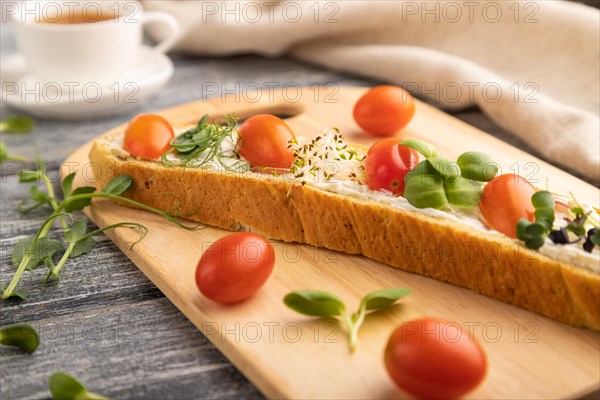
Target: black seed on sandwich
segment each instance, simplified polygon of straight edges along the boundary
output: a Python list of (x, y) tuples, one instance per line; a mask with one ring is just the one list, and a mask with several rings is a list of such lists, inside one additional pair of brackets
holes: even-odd
[(569, 239), (568, 234), (566, 228), (559, 228), (561, 229), (550, 232), (549, 237), (554, 243), (561, 244), (565, 244), (569, 243)]
[(595, 246), (591, 241), (589, 238), (588, 238), (583, 245), (584, 250), (591, 253), (593, 250)]

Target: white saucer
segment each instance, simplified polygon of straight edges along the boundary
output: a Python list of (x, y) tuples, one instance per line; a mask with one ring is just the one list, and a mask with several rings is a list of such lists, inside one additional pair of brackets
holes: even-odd
[(162, 88), (169, 80), (173, 73), (173, 64), (167, 56), (144, 46), (140, 50), (138, 59), (125, 75), (108, 83), (82, 82), (65, 85), (54, 83), (44, 82), (31, 75), (22, 56), (17, 53), (3, 58), (0, 75), (2, 83), (0, 93), (3, 103), (35, 116), (57, 119), (81, 119), (125, 113), (139, 105)]

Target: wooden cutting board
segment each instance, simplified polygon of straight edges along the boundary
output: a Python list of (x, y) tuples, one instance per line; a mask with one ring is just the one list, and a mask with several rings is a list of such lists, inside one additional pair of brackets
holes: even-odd
[[(99, 227), (122, 221), (136, 221), (150, 228), (148, 236), (131, 251), (128, 247), (138, 236), (128, 228), (111, 231), (107, 234), (152, 281), (268, 398), (335, 398), (339, 399), (403, 398), (386, 374), (383, 362), (383, 350), (393, 329), (403, 321), (424, 316), (435, 316), (461, 324), (480, 341), (488, 357), (489, 371), (484, 383), (469, 395), (474, 398), (554, 398), (575, 397), (598, 389), (600, 374), (600, 337), (598, 333), (571, 327), (449, 284), (398, 270), (365, 258), (302, 245), (274, 242), (277, 260), (274, 273), (262, 290), (250, 300), (236, 306), (222, 306), (202, 298), (194, 284), (194, 270), (204, 248), (229, 232), (211, 227), (193, 232), (185, 231), (154, 215), (99, 200), (85, 211)], [(258, 112), (291, 116), (287, 121), (296, 134), (315, 137), (323, 128), (338, 127), (350, 142), (371, 143), (352, 120), (352, 106), (365, 89), (338, 87), (304, 88), (300, 91), (247, 93), (185, 104), (159, 112), (174, 123), (193, 123), (206, 113), (216, 116), (234, 112), (243, 119)], [(503, 172), (517, 172), (543, 187), (549, 178), (550, 189), (559, 192), (573, 192), (595, 204), (600, 202), (598, 189), (428, 105), (418, 102), (415, 118), (401, 135), (426, 140), (434, 144), (442, 155), (455, 159), (462, 151), (477, 150), (489, 153), (501, 164)], [(359, 336), (358, 348), (354, 354), (349, 354), (345, 335), (332, 320), (320, 321), (294, 313), (283, 305), (282, 299), (290, 290), (319, 289), (337, 293), (351, 309), (357, 307), (361, 296), (382, 287), (410, 287), (414, 292), (399, 305), (368, 316)], [(63, 175), (74, 168), (80, 170), (75, 185), (93, 184), (93, 165), (88, 164), (88, 143), (70, 156), (63, 166)]]

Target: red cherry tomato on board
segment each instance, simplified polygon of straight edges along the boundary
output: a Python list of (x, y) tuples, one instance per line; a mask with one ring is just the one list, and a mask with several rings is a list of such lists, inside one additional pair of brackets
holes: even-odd
[(395, 195), (403, 195), (405, 186), (405, 175), (419, 163), (419, 157), (416, 151), (408, 147), (399, 144), (400, 140), (395, 138), (388, 138), (379, 141), (372, 145), (367, 154), (365, 161), (366, 184), (373, 190), (386, 190), (391, 192)]
[(456, 323), (441, 320), (425, 318), (404, 323), (392, 333), (386, 348), (384, 359), (386, 368), (389, 374), (398, 387), (417, 398), (430, 399), (451, 399), (458, 398), (472, 390), (482, 381), (486, 373), (487, 365), (485, 354), (479, 344)]
[(479, 207), (482, 214), (485, 219), (492, 228), (512, 238), (516, 238), (516, 227), (519, 220), (524, 218), (532, 222), (535, 220), (534, 214), (535, 210), (530, 199), (536, 191), (535, 187), (524, 178), (518, 175), (512, 174), (505, 174), (497, 177), (485, 185), (481, 201)]
[(204, 296), (218, 303), (229, 304), (240, 302), (252, 297), (264, 284), (271, 274), (274, 266), (275, 257), (272, 245), (263, 237), (253, 233), (233, 233), (216, 241), (204, 252), (197, 266), (195, 279), (198, 287)]
[(239, 154), (252, 164), (259, 167), (280, 168), (286, 169), (290, 167), (294, 160), (293, 152), (290, 147), (290, 140), (295, 139), (295, 135), (286, 123), (278, 117), (267, 114), (260, 114), (247, 119), (242, 125), (239, 130), (240, 137), (237, 150)]
[(400, 87), (388, 85), (384, 85), (375, 87), (366, 92), (357, 102), (354, 107), (353, 114), (356, 123), (365, 131), (375, 136), (390, 136), (406, 126), (413, 117), (415, 110), (415, 104), (412, 96), (406, 91)]
[(174, 136), (174, 132), (170, 123), (164, 118), (158, 115), (152, 114), (141, 114), (132, 118), (126, 129), (124, 137), (124, 149), (130, 154), (136, 157), (147, 159), (156, 159), (166, 152), (170, 147), (170, 142)]

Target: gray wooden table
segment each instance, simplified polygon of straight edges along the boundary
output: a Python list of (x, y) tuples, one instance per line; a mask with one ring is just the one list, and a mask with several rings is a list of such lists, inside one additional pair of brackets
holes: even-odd
[[(21, 322), (32, 324), (39, 329), (42, 341), (40, 348), (32, 356), (9, 348), (0, 348), (0, 399), (48, 398), (47, 379), (54, 370), (63, 370), (80, 378), (89, 389), (113, 398), (176, 399), (220, 398), (262, 398), (261, 394), (165, 297), (118, 249), (106, 236), (97, 235), (98, 245), (92, 253), (69, 263), (61, 273), (61, 284), (44, 285), (42, 267), (25, 278), (23, 287), (30, 293), (25, 302), (0, 302), (0, 326)], [(128, 115), (74, 122), (37, 119), (35, 131), (26, 135), (3, 135), (3, 139), (14, 153), (43, 158), (56, 168), (73, 150), (108, 129), (126, 121), (135, 113), (154, 110), (194, 100), (203, 95), (201, 85), (203, 81), (224, 82), (229, 89), (239, 84), (274, 82), (307, 85), (333, 83), (341, 85), (373, 85), (379, 82), (326, 70), (285, 58), (269, 59), (253, 56), (242, 56), (220, 59), (174, 56), (175, 75), (162, 93)], [(12, 272), (10, 261), (10, 247), (21, 238), (34, 232), (42, 221), (45, 212), (23, 215), (16, 211), (17, 202), (27, 196), (27, 186), (18, 183), (14, 172), (3, 168), (1, 173), (0, 214), (0, 278), (5, 284)], [(519, 140), (496, 126), (475, 108), (453, 114), (461, 119), (534, 154)], [(0, 37), (3, 55), (14, 51), (11, 31), (2, 23)], [(17, 113), (2, 104), (0, 110), (1, 118)]]

